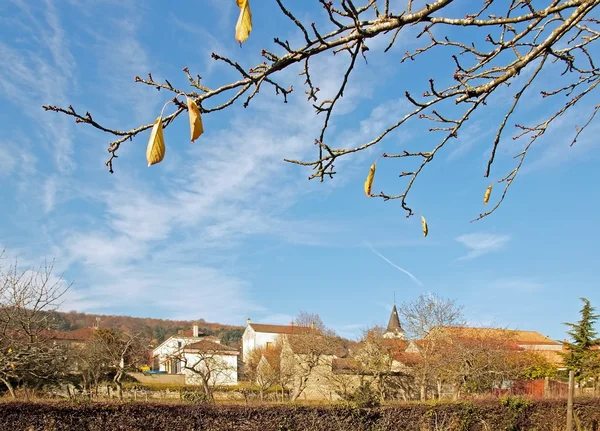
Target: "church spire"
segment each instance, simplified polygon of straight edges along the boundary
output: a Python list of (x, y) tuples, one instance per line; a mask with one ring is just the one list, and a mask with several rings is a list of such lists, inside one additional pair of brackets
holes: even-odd
[(386, 330), (384, 334), (384, 338), (398, 338), (405, 339), (405, 332), (401, 326), (396, 306), (395, 295), (394, 293), (394, 302), (392, 310)]

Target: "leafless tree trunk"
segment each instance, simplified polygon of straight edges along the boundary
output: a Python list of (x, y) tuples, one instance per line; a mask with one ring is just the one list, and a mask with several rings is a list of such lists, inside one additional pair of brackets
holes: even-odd
[(16, 397), (15, 391), (12, 385), (9, 380), (4, 378), (0, 377), (0, 381), (2, 381), (5, 385), (9, 391), (10, 394), (13, 399), (17, 398)]

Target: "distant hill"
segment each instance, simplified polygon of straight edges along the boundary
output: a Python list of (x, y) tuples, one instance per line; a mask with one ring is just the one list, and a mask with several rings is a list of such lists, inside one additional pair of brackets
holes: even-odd
[(244, 327), (210, 322), (200, 319), (187, 321), (181, 320), (171, 320), (152, 318), (142, 318), (127, 316), (90, 314), (73, 311), (69, 312), (51, 312), (55, 328), (62, 331), (69, 331), (93, 326), (98, 321), (99, 327), (111, 328), (141, 332), (156, 343), (160, 343), (180, 330), (185, 331), (191, 330), (193, 325), (198, 325), (201, 332), (220, 337), (223, 343), (232, 346), (238, 346)]

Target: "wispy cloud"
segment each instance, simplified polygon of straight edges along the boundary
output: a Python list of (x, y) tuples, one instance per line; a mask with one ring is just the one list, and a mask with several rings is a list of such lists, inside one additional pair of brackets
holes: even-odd
[[(259, 319), (257, 319), (255, 323), (274, 324), (283, 325), (287, 325), (294, 320), (295, 316), (290, 314), (280, 313), (274, 313), (272, 314), (268, 314), (263, 316)], [(253, 318), (252, 321), (255, 321)]]
[(405, 269), (399, 266), (391, 261), (386, 257), (377, 251), (372, 247), (370, 243), (366, 242), (367, 247), (376, 255), (378, 256), (393, 267), (407, 275), (417, 284), (420, 286), (424, 285), (423, 284), (420, 280), (411, 273)]
[(494, 280), (488, 284), (489, 288), (505, 291), (511, 291), (515, 293), (530, 293), (544, 291), (545, 285), (537, 277), (513, 277), (511, 278), (505, 278)]
[(17, 164), (17, 156), (16, 149), (9, 147), (9, 142), (3, 142), (0, 146), (0, 177), (6, 177), (10, 176), (12, 172), (15, 168)]
[(456, 238), (457, 241), (465, 246), (468, 250), (467, 254), (456, 259), (459, 260), (467, 260), (476, 258), (486, 254), (498, 251), (504, 248), (510, 239), (510, 235), (499, 235), (484, 233), (472, 233), (462, 235)]
[[(120, 164), (119, 181), (108, 190), (92, 185), (85, 195), (101, 207), (103, 218), (62, 232), (65, 258), (82, 268), (87, 285), (76, 285), (69, 303), (70, 307), (94, 311), (108, 309), (136, 313), (136, 309), (153, 305), (153, 312), (171, 317), (226, 316), (229, 322), (243, 320), (251, 313), (258, 319), (270, 312), (257, 305), (248, 294), (251, 285), (238, 275), (241, 271), (234, 263), (244, 243), (251, 237), (267, 237), (287, 243), (327, 246), (331, 233), (342, 230), (344, 223), (298, 219), (287, 212), (301, 197), (321, 186), (316, 182), (307, 182), (305, 173), (282, 161), (283, 157), (300, 158), (312, 152), (314, 147), (307, 145), (318, 133), (320, 125), (313, 121), (313, 109), (300, 98), (293, 98), (286, 106), (274, 95), (266, 93), (239, 116), (232, 107), (225, 128), (206, 128), (201, 145), (181, 146), (152, 172), (168, 172), (168, 176), (143, 176), (125, 160)], [(332, 93), (332, 82), (342, 77), (343, 69), (331, 67), (331, 62), (340, 62), (336, 57), (319, 64), (323, 70), (340, 70), (334, 74), (322, 74), (328, 77), (320, 85), (324, 94)], [(345, 97), (346, 111), (353, 110), (362, 94), (349, 92)], [(302, 77), (290, 76), (294, 87), (302, 88)], [(156, 297), (165, 298), (165, 292), (174, 293), (157, 305)], [(177, 140), (177, 129), (173, 128), (170, 139)], [(268, 122), (257, 122), (258, 118), (269, 118)], [(286, 135), (281, 134), (282, 125), (286, 125)], [(207, 116), (204, 123), (208, 125), (212, 116)]]
[[(67, 38), (61, 26), (60, 18), (52, 2), (47, 0), (44, 7), (32, 10), (28, 4), (22, 1), (13, 1), (21, 15), (21, 20), (16, 20), (12, 25), (19, 26), (27, 37), (12, 44), (0, 43), (0, 56), (3, 60), (3, 66), (0, 70), (0, 94), (21, 109), (22, 113), (37, 124), (41, 121), (44, 126), (36, 130), (40, 135), (42, 141), (50, 144), (47, 149), (52, 155), (57, 169), (64, 174), (71, 172), (74, 167), (72, 156), (72, 140), (71, 127), (64, 116), (43, 115), (40, 105), (53, 103), (68, 104), (68, 88), (77, 85), (74, 76), (76, 65), (70, 50)], [(44, 49), (50, 56), (40, 56), (38, 49)], [(31, 41), (36, 41), (33, 47)]]

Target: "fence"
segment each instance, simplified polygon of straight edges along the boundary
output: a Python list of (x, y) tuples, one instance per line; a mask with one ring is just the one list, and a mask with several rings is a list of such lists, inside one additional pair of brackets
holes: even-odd
[(513, 381), (511, 387), (508, 389), (495, 389), (491, 392), (496, 396), (509, 395), (516, 395), (525, 396), (531, 398), (557, 398), (566, 399), (568, 394), (568, 383), (546, 379), (538, 379), (536, 380), (519, 380)]

